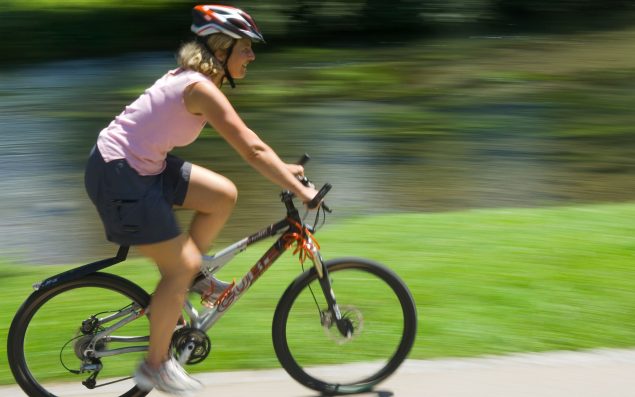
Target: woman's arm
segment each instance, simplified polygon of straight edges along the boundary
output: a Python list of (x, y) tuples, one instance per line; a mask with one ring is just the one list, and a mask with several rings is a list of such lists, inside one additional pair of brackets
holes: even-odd
[(250, 129), (246, 126), (223, 93), (213, 84), (205, 82), (199, 82), (188, 87), (183, 94), (186, 107), (191, 113), (204, 115), (206, 119), (219, 134), (240, 154), (243, 159), (261, 174), (284, 189), (290, 190), (304, 202), (310, 201), (318, 193), (315, 189), (302, 185), (296, 176), (302, 175), (304, 169), (300, 166), (287, 164), (282, 161), (277, 154)]

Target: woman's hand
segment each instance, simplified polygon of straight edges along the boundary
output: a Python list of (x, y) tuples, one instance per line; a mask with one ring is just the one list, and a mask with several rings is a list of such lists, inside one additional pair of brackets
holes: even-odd
[[(304, 187), (302, 191), (295, 192), (296, 196), (298, 196), (305, 205), (312, 200), (316, 196), (318, 192), (313, 184), (314, 183), (309, 182), (309, 185)], [(287, 168), (294, 176), (300, 180), (304, 179), (304, 170), (303, 166), (296, 164), (290, 164), (285, 164)]]
[(306, 205), (318, 194), (318, 191), (312, 186), (308, 186), (310, 187), (304, 187), (303, 191), (295, 192), (295, 193), (298, 198)]
[(286, 166), (292, 174), (298, 178), (303, 178), (304, 176), (304, 167), (300, 165), (296, 164), (288, 164), (287, 162)]

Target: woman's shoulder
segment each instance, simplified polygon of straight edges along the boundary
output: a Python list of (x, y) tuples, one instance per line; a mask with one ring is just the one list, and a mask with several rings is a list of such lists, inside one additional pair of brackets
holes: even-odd
[(182, 68), (183, 67), (179, 67), (169, 71), (167, 74), (169, 76), (193, 82), (198, 81), (211, 81), (209, 77), (204, 74), (194, 70)]
[(213, 85), (210, 79), (205, 75), (196, 71), (178, 67), (178, 68), (170, 70), (160, 79), (156, 82), (154, 89), (158, 89), (163, 93), (171, 92), (175, 95), (182, 95), (183, 92), (198, 83), (208, 83), (202, 85)]

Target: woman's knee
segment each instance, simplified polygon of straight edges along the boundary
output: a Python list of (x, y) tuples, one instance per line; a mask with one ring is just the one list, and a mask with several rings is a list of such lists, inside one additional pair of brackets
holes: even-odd
[(219, 211), (227, 212), (232, 210), (237, 202), (238, 192), (234, 182), (223, 176), (198, 166), (193, 165), (190, 183), (183, 207), (206, 213), (213, 213)]
[(224, 199), (227, 205), (232, 208), (236, 205), (238, 197), (238, 192), (237, 188), (234, 183), (230, 180), (226, 178), (226, 184), (223, 188)]
[(237, 203), (238, 191), (236, 186), (231, 180), (224, 176), (219, 174), (213, 173), (213, 178), (210, 178), (210, 188), (213, 192), (213, 199), (217, 204), (220, 200), (227, 206), (232, 207)]
[(232, 212), (237, 202), (238, 192), (236, 187), (233, 182), (226, 178), (221, 181), (217, 181), (214, 187), (214, 192), (195, 210), (208, 214), (227, 214)]
[(194, 276), (200, 269), (202, 262), (202, 255), (200, 251), (194, 242), (191, 238), (187, 238), (186, 242), (183, 246), (180, 253), (179, 257), (180, 260), (178, 265), (180, 269), (179, 270), (189, 276)]

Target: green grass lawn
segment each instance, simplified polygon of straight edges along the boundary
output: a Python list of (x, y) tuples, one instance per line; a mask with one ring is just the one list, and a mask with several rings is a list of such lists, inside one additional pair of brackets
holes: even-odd
[[(343, 224), (325, 227), (318, 235), (325, 259), (354, 255), (371, 258), (389, 265), (409, 284), (417, 303), (419, 316), (419, 334), (411, 357), (421, 359), (435, 357), (461, 357), (518, 352), (635, 346), (635, 203), (529, 209), (492, 209), (430, 214), (393, 214), (353, 219)], [(212, 358), (193, 368), (193, 372), (225, 369), (274, 367), (278, 365), (271, 345), (270, 326), (277, 299), (300, 269), (297, 260), (286, 254), (210, 332), (212, 343)], [(22, 301), (29, 295), (31, 284), (64, 269), (58, 266), (19, 266), (3, 263), (0, 267), (0, 281), (4, 298), (0, 304), (0, 384), (13, 383), (6, 360), (6, 335), (13, 315)], [(126, 276), (149, 290), (157, 280), (157, 273), (149, 263), (137, 258), (108, 269), (118, 274)], [(263, 245), (248, 250), (221, 274), (225, 278), (240, 277), (265, 249)]]

